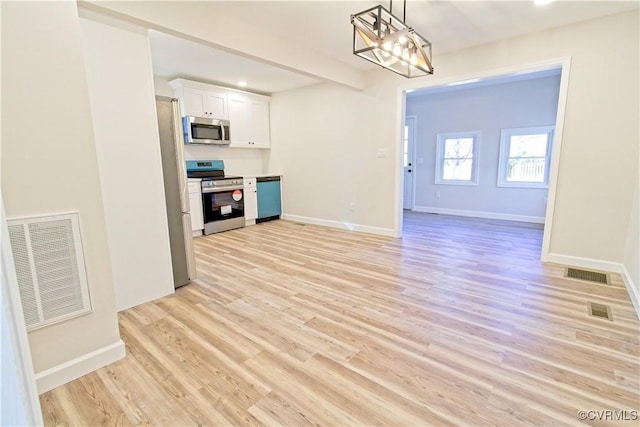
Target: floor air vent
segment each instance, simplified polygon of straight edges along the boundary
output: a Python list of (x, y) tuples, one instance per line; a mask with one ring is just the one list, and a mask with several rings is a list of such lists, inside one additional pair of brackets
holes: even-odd
[(589, 302), (588, 305), (588, 312), (590, 316), (602, 318), (613, 321), (612, 314), (610, 306), (605, 305), (597, 303)]
[(567, 268), (566, 270), (565, 277), (581, 280), (604, 284), (610, 284), (610, 282), (608, 274), (597, 272), (591, 271), (572, 268)]
[(52, 216), (8, 220), (9, 236), (13, 254), (18, 284), (27, 330), (32, 330), (89, 312), (91, 308), (79, 229), (79, 222), (77, 213)]

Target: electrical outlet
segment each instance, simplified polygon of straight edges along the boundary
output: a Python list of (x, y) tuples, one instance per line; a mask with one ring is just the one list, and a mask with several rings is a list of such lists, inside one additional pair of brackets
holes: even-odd
[(378, 148), (377, 151), (377, 157), (380, 158), (384, 158), (388, 157), (388, 150), (384, 148)]
[(437, 191), (436, 194), (436, 198), (440, 199), (439, 198), (441, 197), (441, 195), (440, 191)]

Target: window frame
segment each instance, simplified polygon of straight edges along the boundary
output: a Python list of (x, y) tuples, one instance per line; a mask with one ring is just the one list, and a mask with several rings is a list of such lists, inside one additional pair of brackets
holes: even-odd
[[(435, 184), (440, 185), (453, 185), (474, 186), (478, 186), (478, 170), (479, 148), (481, 135), (481, 131), (467, 131), (465, 132), (455, 132), (437, 133), (436, 138)], [(464, 138), (473, 138), (471, 178), (467, 180), (446, 179), (443, 177), (444, 165), (445, 142), (449, 139), (461, 139)]]
[[(549, 189), (549, 183), (551, 156), (552, 155), (555, 126), (540, 126), (536, 127), (516, 128), (501, 129), (500, 146), (498, 168), (497, 187), (520, 188), (530, 188)], [(547, 134), (547, 146), (545, 159), (544, 176), (543, 182), (515, 181), (507, 181), (507, 175), (511, 136), (531, 135), (535, 134)]]

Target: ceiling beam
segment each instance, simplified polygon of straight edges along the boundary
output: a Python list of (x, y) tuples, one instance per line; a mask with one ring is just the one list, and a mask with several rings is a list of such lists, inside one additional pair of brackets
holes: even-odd
[(259, 28), (225, 16), (217, 2), (189, 2), (167, 1), (156, 2), (138, 1), (108, 1), (78, 0), (79, 7), (94, 11), (139, 25), (210, 46), (323, 81), (330, 81), (356, 89), (361, 90), (366, 86), (364, 73), (341, 62), (305, 48), (303, 43), (296, 42), (295, 38), (302, 39), (307, 36), (303, 34), (292, 34), (291, 38), (278, 37)]

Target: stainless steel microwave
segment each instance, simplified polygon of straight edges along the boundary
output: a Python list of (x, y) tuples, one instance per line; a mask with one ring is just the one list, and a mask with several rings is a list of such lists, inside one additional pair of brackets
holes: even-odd
[(183, 117), (184, 140), (185, 144), (209, 144), (226, 145), (230, 144), (230, 122), (226, 120), (207, 118), (188, 116)]

